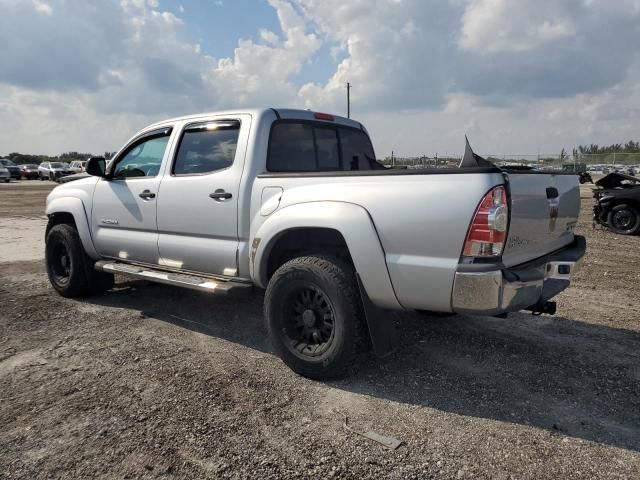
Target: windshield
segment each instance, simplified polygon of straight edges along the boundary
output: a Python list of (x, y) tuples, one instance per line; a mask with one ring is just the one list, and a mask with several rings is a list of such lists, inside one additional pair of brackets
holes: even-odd
[(64, 168), (64, 165), (62, 163), (58, 162), (51, 162), (50, 167), (53, 168)]
[(13, 166), (14, 164), (11, 160), (7, 159), (0, 159), (0, 164), (4, 166)]

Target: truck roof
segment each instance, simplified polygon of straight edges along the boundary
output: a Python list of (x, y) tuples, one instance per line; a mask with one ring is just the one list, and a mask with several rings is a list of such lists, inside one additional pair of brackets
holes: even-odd
[[(155, 123), (145, 128), (145, 129), (170, 122), (190, 120), (194, 120), (202, 117), (216, 115), (228, 115), (247, 114), (255, 116), (259, 116), (270, 111), (280, 118), (285, 119), (290, 119), (317, 120), (324, 121), (315, 117), (316, 112), (309, 110), (285, 108), (243, 108), (239, 109), (205, 112), (183, 116), (166, 119)], [(327, 114), (333, 117), (333, 120), (324, 120), (330, 123), (336, 123), (353, 127), (364, 129), (361, 123), (348, 118), (332, 114)]]

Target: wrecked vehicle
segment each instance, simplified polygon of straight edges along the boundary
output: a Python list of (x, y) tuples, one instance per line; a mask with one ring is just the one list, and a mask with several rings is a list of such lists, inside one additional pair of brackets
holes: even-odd
[(566, 173), (572, 173), (578, 176), (580, 185), (589, 182), (590, 183), (594, 183), (590, 173), (588, 171), (586, 163), (571, 163), (567, 163), (562, 166), (562, 171)]
[(640, 233), (640, 178), (620, 173), (611, 173), (594, 183), (598, 188), (593, 189), (595, 202), (594, 209), (594, 224), (600, 224), (619, 234), (628, 235)]
[(46, 267), (51, 284), (64, 297), (80, 297), (111, 288), (115, 273), (214, 294), (231, 295), (257, 287), (263, 289), (266, 330), (277, 354), (297, 373), (318, 379), (340, 376), (352, 365), (356, 354), (371, 346), (382, 356), (394, 350), (393, 320), (385, 310), (423, 310), (494, 316), (525, 309), (538, 313), (555, 313), (554, 296), (567, 287), (585, 252), (585, 237), (573, 235), (581, 204), (576, 175), (501, 169), (471, 152), (469, 145), (459, 169), (387, 169), (377, 161), (367, 130), (357, 121), (324, 113), (301, 110), (267, 108), (209, 113), (167, 120), (149, 126), (131, 138), (107, 165), (104, 158), (90, 158), (86, 170), (91, 176), (56, 187), (47, 198)]

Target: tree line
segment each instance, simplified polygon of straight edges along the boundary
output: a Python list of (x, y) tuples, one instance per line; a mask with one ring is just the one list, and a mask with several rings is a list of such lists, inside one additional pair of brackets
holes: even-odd
[[(586, 155), (603, 155), (618, 154), (622, 153), (627, 154), (640, 154), (640, 142), (631, 140), (623, 144), (619, 143), (606, 146), (601, 146), (597, 144), (583, 145), (578, 145), (578, 147), (572, 149), (572, 153), (571, 157), (575, 160), (578, 160), (582, 158)], [(570, 159), (570, 157), (566, 150), (563, 148), (560, 154), (560, 159), (564, 161)]]
[(632, 140), (624, 144), (614, 144), (607, 146), (600, 146), (596, 144), (584, 145), (580, 145), (574, 150), (581, 154), (599, 154), (622, 153), (640, 153), (640, 142), (635, 142)]

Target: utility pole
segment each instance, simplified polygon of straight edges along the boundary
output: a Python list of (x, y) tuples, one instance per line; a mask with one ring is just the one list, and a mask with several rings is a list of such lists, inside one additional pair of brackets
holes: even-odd
[(347, 117), (350, 118), (350, 93), (351, 85), (348, 81), (346, 84), (347, 92)]

